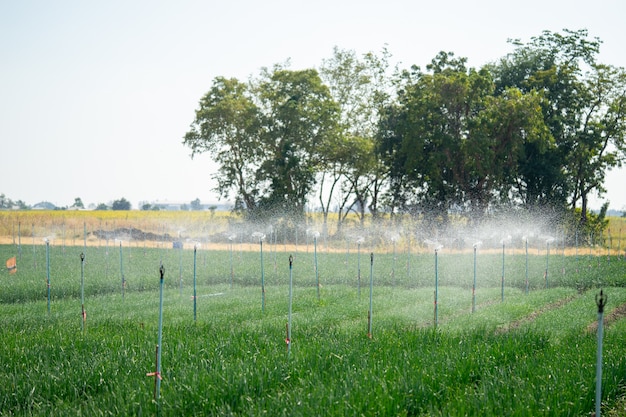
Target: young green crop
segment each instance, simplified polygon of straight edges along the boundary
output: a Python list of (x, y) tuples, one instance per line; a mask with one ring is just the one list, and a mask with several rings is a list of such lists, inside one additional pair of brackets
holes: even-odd
[[(557, 256), (552, 263), (553, 288), (543, 289), (544, 254), (534, 254), (530, 261), (531, 292), (525, 295), (525, 256), (518, 253), (507, 254), (507, 283), (504, 303), (500, 299), (500, 255), (478, 254), (476, 312), (471, 313), (472, 254), (441, 253), (440, 261), (439, 326), (433, 329), (434, 260), (431, 254), (412, 254), (410, 273), (398, 254), (394, 280), (391, 275), (393, 255), (385, 252), (374, 256), (373, 339), (368, 339), (368, 299), (357, 297), (356, 254), (318, 252), (321, 293), (318, 301), (313, 254), (302, 251), (295, 255), (291, 354), (287, 356), (285, 327), (288, 311), (288, 252), (268, 246), (266, 308), (262, 313), (258, 251), (234, 250), (234, 286), (230, 288), (230, 251), (198, 251), (197, 322), (193, 321), (192, 282), (193, 252), (185, 249), (182, 254), (183, 292), (179, 292), (179, 252), (171, 248), (144, 248), (131, 245), (123, 247), (127, 292), (121, 297), (118, 247), (87, 247), (85, 270), (86, 329), (81, 332), (80, 279), (80, 247), (51, 246), (52, 306), (47, 315), (42, 247), (24, 246), (17, 275), (0, 274), (0, 414), (13, 415), (233, 415), (394, 415), (488, 416), (503, 415), (587, 415), (594, 407), (595, 335), (587, 329), (596, 320), (595, 285), (602, 285), (609, 298), (606, 315), (626, 300), (622, 264), (593, 259), (584, 271), (576, 273), (569, 257), (564, 274)], [(626, 372), (623, 319), (605, 327), (604, 399), (609, 407), (622, 393)], [(165, 281), (161, 397), (158, 407), (153, 400), (154, 379), (145, 375), (154, 371), (158, 321), (158, 268), (162, 262), (166, 271)], [(0, 256), (13, 256), (15, 245), (0, 246)]]

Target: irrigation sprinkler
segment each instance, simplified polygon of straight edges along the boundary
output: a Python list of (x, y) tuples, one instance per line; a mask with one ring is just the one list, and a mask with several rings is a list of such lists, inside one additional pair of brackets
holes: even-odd
[(505, 277), (505, 251), (506, 243), (507, 243), (511, 240), (511, 236), (510, 235), (501, 240), (502, 250), (502, 264), (501, 285), (501, 300), (503, 303), (504, 299), (504, 295)]
[(50, 313), (51, 291), (50, 278), (50, 266), (49, 245), (49, 240), (48, 238), (44, 238), (44, 239), (46, 246), (46, 252), (47, 274), (47, 309), (49, 315)]
[(597, 353), (596, 376), (596, 387), (595, 410), (595, 416), (600, 417), (601, 407), (602, 379), (602, 359), (603, 325), (603, 311), (608, 299), (607, 295), (604, 295), (602, 289), (596, 296), (596, 302), (598, 309)]
[(360, 258), (360, 251), (361, 245), (364, 241), (364, 237), (359, 237), (356, 242), (357, 244), (357, 281), (358, 291), (359, 301), (361, 298), (361, 279)]
[(265, 237), (265, 234), (258, 232), (254, 232), (251, 237), (258, 239), (260, 247), (260, 252), (261, 274), (261, 280), (262, 302), (262, 313), (265, 309), (265, 294), (264, 273), (263, 250), (263, 241)]
[(576, 266), (576, 270), (577, 274), (579, 272), (578, 265), (578, 245), (579, 247), (578, 238), (578, 230), (575, 230), (575, 254)]
[(391, 276), (392, 278), (392, 286), (396, 287), (395, 286), (395, 277), (396, 257), (396, 247), (399, 237), (397, 234), (393, 234), (390, 239), (392, 242), (393, 251), (392, 266)]
[(527, 295), (529, 292), (529, 271), (528, 260), (529, 262), (528, 253), (528, 239), (525, 235), (524, 237), (525, 247), (525, 291)]
[(546, 240), (546, 267), (544, 276), (545, 282), (545, 286), (546, 290), (549, 286), (548, 283), (549, 267), (549, 263), (550, 245), (554, 240), (554, 238), (550, 237), (549, 236)]
[(290, 254), (289, 259), (289, 304), (288, 317), (287, 330), (286, 328), (287, 334), (286, 338), (287, 352), (289, 356), (291, 347), (291, 339), (292, 307), (293, 283), (292, 267), (293, 263), (293, 258)]
[(609, 240), (608, 244), (606, 248), (606, 261), (609, 263), (611, 263), (611, 228), (608, 229), (609, 236)]
[(238, 235), (234, 234), (228, 235), (228, 239), (230, 243), (230, 288), (232, 289), (233, 282), (234, 278), (233, 254), (233, 241), (236, 237)]
[(84, 266), (85, 256), (84, 252), (80, 254), (81, 268), (81, 308), (82, 326), (81, 328), (84, 334), (86, 322), (86, 311), (84, 305)]
[(438, 324), (438, 254), (439, 250), (444, 246), (440, 245), (437, 245), (434, 250), (435, 256), (435, 280), (434, 303), (434, 327), (436, 328)]
[(164, 272), (164, 268), (162, 264), (159, 269), (160, 279), (160, 293), (159, 312), (158, 335), (158, 342), (156, 346), (156, 367), (155, 372), (151, 372), (146, 374), (148, 376), (155, 376), (154, 398), (156, 402), (159, 399), (160, 395), (160, 386), (162, 378), (161, 373), (161, 356), (162, 336), (163, 312), (163, 294)]
[(34, 227), (34, 223), (32, 223), (32, 238), (33, 244), (32, 242), (33, 252), (33, 259), (34, 269), (37, 270), (36, 254), (35, 247), (35, 238)]
[(474, 313), (476, 304), (475, 301), (476, 280), (477, 276), (477, 250), (482, 244), (481, 240), (477, 242), (473, 244), (473, 275), (472, 298), (472, 313)]
[(123, 301), (125, 298), (125, 292), (126, 282), (123, 270), (123, 255), (122, 246), (122, 242), (120, 239), (119, 244), (120, 265), (121, 289), (122, 297)]
[(18, 255), (20, 262), (22, 257), (21, 242), (21, 222), (18, 222)]
[(197, 249), (197, 245), (194, 245), (193, 266), (193, 304), (194, 322), (196, 322), (197, 314), (196, 315), (197, 309), (197, 305), (196, 301), (197, 297), (196, 292), (196, 269)]
[(370, 290), (368, 318), (368, 338), (372, 339), (372, 330), (373, 308), (373, 261), (374, 257), (373, 252), (370, 255)]
[(317, 247), (317, 239), (319, 236), (319, 232), (314, 232), (314, 267), (316, 279), (317, 294), (318, 302), (320, 301), (320, 287), (319, 274), (318, 268)]

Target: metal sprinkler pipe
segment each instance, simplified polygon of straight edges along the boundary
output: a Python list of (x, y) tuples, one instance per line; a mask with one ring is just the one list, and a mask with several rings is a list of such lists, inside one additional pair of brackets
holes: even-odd
[(81, 252), (80, 256), (81, 266), (81, 306), (82, 326), (82, 330), (84, 333), (86, 321), (86, 312), (84, 306), (84, 266), (85, 254)]
[(293, 276), (292, 272), (293, 262), (293, 258), (290, 254), (289, 259), (289, 308), (288, 312), (287, 335), (286, 341), (287, 347), (287, 351), (288, 355), (290, 354), (291, 344), (291, 331), (292, 325), (291, 327), (292, 317), (292, 306), (293, 284)]
[(475, 311), (475, 293), (476, 287), (477, 265), (477, 244), (473, 244), (473, 276), (472, 297), (472, 313), (476, 312)]
[[(317, 293), (318, 303), (320, 300), (320, 288), (319, 273), (318, 268), (317, 247), (317, 236), (314, 236), (314, 264), (316, 280)], [(291, 264), (291, 259), (290, 261), (290, 266)]]
[(125, 289), (126, 283), (123, 270), (123, 261), (122, 248), (122, 244), (121, 240), (119, 245), (120, 261), (120, 267), (121, 283), (121, 287), (122, 297), (124, 301), (125, 295)]
[(159, 269), (160, 279), (160, 291), (159, 312), (158, 335), (158, 342), (156, 348), (156, 368), (155, 372), (146, 374), (149, 376), (155, 376), (155, 382), (154, 399), (158, 400), (160, 396), (160, 386), (162, 377), (161, 374), (161, 362), (162, 340), (163, 309), (163, 295), (164, 273), (164, 268), (162, 264)]
[(50, 274), (50, 266), (49, 245), (49, 241), (46, 237), (45, 241), (46, 247), (46, 251), (47, 273), (47, 309), (49, 315), (50, 313), (50, 303), (51, 295)]
[(196, 282), (196, 271), (197, 249), (197, 245), (194, 245), (193, 262), (193, 304), (194, 322), (196, 321), (197, 317), (197, 303)]
[(435, 328), (437, 327), (438, 323), (438, 252), (442, 247), (442, 245), (438, 245), (434, 250), (435, 254), (435, 280), (434, 303), (434, 324)]
[(529, 262), (528, 253), (528, 240), (526, 237), (525, 242), (525, 291), (527, 295), (529, 292), (529, 279), (528, 275), (529, 271), (528, 260)]
[(603, 330), (603, 314), (604, 308), (607, 302), (608, 298), (601, 289), (600, 294), (596, 294), (596, 302), (598, 309), (598, 322), (597, 345), (596, 381), (595, 415), (596, 417), (600, 417), (601, 409), (602, 379), (602, 352)]
[(373, 308), (373, 262), (374, 256), (373, 251), (370, 255), (370, 290), (368, 320), (368, 338), (372, 339), (372, 330)]

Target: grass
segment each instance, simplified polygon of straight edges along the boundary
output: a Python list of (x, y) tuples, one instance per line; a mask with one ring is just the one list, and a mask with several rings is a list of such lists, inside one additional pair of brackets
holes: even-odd
[[(431, 254), (393, 254), (388, 251), (374, 254), (373, 337), (368, 339), (369, 253), (361, 252), (361, 286), (359, 295), (357, 252), (318, 252), (321, 292), (318, 300), (312, 250), (295, 252), (292, 345), (289, 355), (285, 343), (288, 301), (288, 254), (280, 245), (263, 247), (267, 307), (261, 312), (260, 253), (255, 245), (234, 248), (234, 279), (231, 287), (230, 250), (200, 250), (197, 259), (197, 321), (193, 321), (193, 253), (189, 250), (122, 246), (121, 257), (127, 286), (122, 297), (120, 247), (87, 247), (85, 270), (86, 328), (82, 331), (80, 310), (80, 257), (83, 247), (63, 246), (57, 242), (50, 247), (51, 313), (47, 313), (45, 245), (23, 245), (17, 275), (0, 274), (0, 415), (273, 415), (410, 416), (589, 415), (594, 408), (596, 337), (586, 329), (598, 318), (594, 298), (599, 286), (610, 296), (606, 314), (626, 301), (624, 260), (554, 254), (549, 259), (549, 288), (545, 288), (546, 254), (538, 252), (528, 258), (529, 290), (526, 294), (526, 257), (518, 253), (506, 253), (504, 301), (501, 297), (502, 254), (483, 252), (477, 256), (476, 312), (472, 313), (473, 254), (442, 252), (439, 257), (439, 319), (436, 329), (433, 322), (434, 258)], [(605, 328), (603, 398), (608, 413), (623, 406), (622, 398), (626, 372), (625, 320), (618, 320)], [(154, 370), (158, 319), (158, 267), (162, 262), (166, 269), (161, 396), (158, 402), (153, 401), (154, 378), (145, 375)], [(0, 260), (16, 254), (16, 245), (1, 245)]]

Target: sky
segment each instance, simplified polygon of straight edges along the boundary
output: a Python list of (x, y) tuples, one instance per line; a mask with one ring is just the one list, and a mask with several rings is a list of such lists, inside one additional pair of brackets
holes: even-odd
[[(513, 50), (507, 39), (529, 40), (544, 30), (585, 29), (603, 41), (598, 61), (626, 68), (626, 24), (626, 4), (623, 0), (567, 1), (529, 0), (512, 2), (499, 0), (402, 1), (338, 0), (193, 1), (127, 0), (88, 1), (80, 0), (0, 0), (0, 140), (2, 159), (0, 163), (0, 193), (31, 205), (43, 201), (69, 207), (78, 196), (86, 205), (108, 203), (125, 197), (137, 209), (140, 202), (193, 201), (218, 202), (211, 176), (217, 168), (208, 155), (190, 156), (190, 150), (181, 143), (192, 122), (201, 97), (209, 90), (215, 76), (234, 77), (244, 81), (260, 74), (260, 69), (290, 60), (292, 69), (315, 68), (332, 56), (333, 46), (363, 54), (380, 51), (386, 46), (392, 55), (391, 62), (404, 69), (414, 65), (425, 67), (439, 51), (450, 51), (468, 58), (468, 65), (475, 68), (497, 60)], [(607, 199), (612, 209), (626, 209), (626, 194), (622, 191), (626, 178), (626, 168), (608, 173), (604, 199), (592, 198), (591, 208), (597, 208)]]

